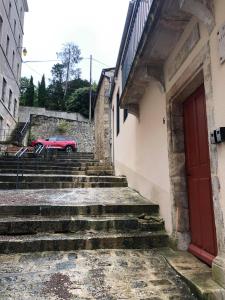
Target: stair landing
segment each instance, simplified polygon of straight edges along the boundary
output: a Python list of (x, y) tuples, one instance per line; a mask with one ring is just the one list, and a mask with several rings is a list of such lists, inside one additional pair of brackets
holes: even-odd
[(0, 202), (0, 206), (13, 205), (26, 205), (30, 206), (35, 205), (69, 205), (79, 206), (90, 205), (108, 205), (106, 204), (115, 205), (123, 204), (126, 205), (148, 205), (153, 203), (148, 201), (137, 193), (129, 188), (79, 188), (75, 189), (59, 189), (57, 190), (53, 189), (43, 190), (45, 189), (35, 190), (1, 190)]

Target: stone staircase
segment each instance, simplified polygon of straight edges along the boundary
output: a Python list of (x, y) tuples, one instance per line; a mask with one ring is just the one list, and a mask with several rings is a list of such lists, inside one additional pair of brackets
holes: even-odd
[[(75, 153), (69, 156), (62, 153), (50, 159), (26, 157), (19, 162), (13, 157), (7, 157), (0, 160), (0, 187), (1, 191), (0, 204), (0, 253), (12, 253), (50, 251), (64, 251), (84, 249), (143, 249), (163, 247), (168, 246), (168, 237), (164, 229), (164, 222), (159, 216), (159, 207), (147, 201), (137, 193), (128, 188), (126, 177), (114, 176), (112, 165), (94, 160), (92, 153)], [(16, 175), (18, 164), (23, 164), (23, 171), (24, 175), (19, 177), (19, 189), (13, 190), (16, 185)]]
[(15, 156), (8, 156), (0, 159), (0, 189), (12, 189), (16, 187), (17, 171), (19, 171), (19, 187), (22, 189), (63, 188), (73, 188), (104, 187), (127, 187), (127, 181), (125, 177), (118, 176), (114, 176), (114, 172), (111, 164), (102, 163), (94, 159), (93, 154), (91, 153), (77, 153), (67, 154), (58, 151), (56, 155), (53, 154), (38, 158), (38, 157), (35, 158), (32, 152), (28, 153), (22, 160), (18, 160)]
[[(167, 246), (168, 241), (168, 237), (164, 230), (164, 223), (158, 214), (158, 205), (148, 203), (139, 195), (128, 188), (113, 188), (109, 189), (83, 189), (59, 191), (46, 190), (44, 191), (19, 191), (16, 203), (12, 191), (11, 195), (4, 190), (2, 194), (8, 204), (0, 204), (0, 253), (10, 253), (52, 251), (62, 251), (86, 249), (86, 250), (99, 249), (144, 249)], [(25, 199), (29, 199), (29, 204), (25, 203)]]

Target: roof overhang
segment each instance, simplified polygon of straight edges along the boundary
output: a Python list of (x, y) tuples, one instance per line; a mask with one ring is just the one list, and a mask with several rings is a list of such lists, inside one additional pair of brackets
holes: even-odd
[(128, 108), (130, 113), (132, 113), (138, 116), (138, 103), (145, 93), (145, 89), (152, 80), (155, 80), (160, 83), (163, 90), (165, 86), (164, 75), (164, 65), (181, 36), (193, 16), (197, 17), (200, 21), (204, 22), (210, 32), (213, 28), (214, 20), (211, 10), (200, 0), (169, 0), (165, 1), (161, 0), (154, 0), (146, 25), (146, 26), (135, 57), (126, 83), (124, 87), (120, 102), (121, 108)]

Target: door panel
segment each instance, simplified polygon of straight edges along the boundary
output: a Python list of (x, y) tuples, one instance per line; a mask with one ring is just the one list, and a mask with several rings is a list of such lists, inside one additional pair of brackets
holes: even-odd
[(211, 264), (213, 259), (217, 254), (216, 236), (212, 197), (211, 178), (209, 152), (207, 124), (204, 88), (202, 85), (194, 94), (185, 101), (183, 106), (184, 110), (184, 126), (185, 140), (186, 164), (189, 204), (190, 218), (191, 244), (189, 250), (194, 254), (207, 263)]

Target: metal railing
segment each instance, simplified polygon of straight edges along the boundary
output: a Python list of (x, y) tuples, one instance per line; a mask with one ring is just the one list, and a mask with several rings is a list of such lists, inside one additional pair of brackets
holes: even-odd
[(21, 172), (21, 177), (23, 180), (24, 170), (24, 162), (23, 160), (24, 156), (28, 150), (28, 148), (21, 147), (23, 148), (20, 148), (18, 152), (15, 155), (15, 156), (17, 159), (17, 166), (16, 183), (16, 189), (20, 188), (19, 187), (20, 180), (19, 182), (19, 180), (20, 176), (19, 176)]
[(138, 48), (140, 42), (146, 25), (151, 8), (153, 1), (154, 0), (136, 0), (133, 4), (133, 10), (128, 31), (127, 34), (126, 41), (124, 47), (121, 65), (122, 65), (122, 90), (124, 90), (125, 85), (126, 85), (133, 62), (137, 52)]

